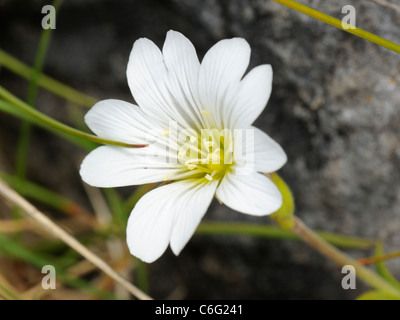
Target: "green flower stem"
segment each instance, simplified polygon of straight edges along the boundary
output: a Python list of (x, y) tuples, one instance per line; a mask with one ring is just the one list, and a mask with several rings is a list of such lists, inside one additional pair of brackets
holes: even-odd
[[(88, 108), (90, 108), (99, 101), (94, 98), (84, 94), (64, 84), (45, 75), (41, 74), (37, 78), (37, 84), (41, 87), (69, 101)], [(12, 72), (28, 80), (32, 79), (32, 74), (34, 73), (34, 69), (33, 69), (28, 66), (4, 51), (0, 49), (0, 65), (6, 68)]]
[(338, 28), (342, 30), (379, 45), (399, 54), (400, 52), (400, 45), (397, 44), (371, 33), (355, 27), (343, 22), (345, 29), (342, 25), (342, 21), (320, 12), (304, 5), (291, 0), (274, 0), (274, 1), (297, 11), (319, 20), (323, 22)]
[[(255, 237), (288, 240), (301, 241), (301, 238), (297, 235), (290, 231), (284, 230), (280, 227), (248, 223), (230, 222), (202, 222), (196, 231), (196, 234), (201, 235), (243, 235)], [(332, 244), (343, 248), (364, 249), (371, 247), (376, 243), (373, 240), (350, 237), (332, 233), (324, 232), (316, 232), (321, 238)]]
[(351, 265), (355, 268), (357, 277), (358, 277), (366, 283), (375, 288), (383, 292), (385, 292), (397, 297), (400, 297), (400, 290), (398, 289), (371, 270), (365, 267), (356, 260), (341, 252), (323, 239), (313, 231), (306, 226), (299, 218), (295, 217), (295, 225), (292, 231), (296, 234), (312, 247), (341, 266), (347, 265)]
[(26, 103), (19, 99), (1, 86), (0, 87), (0, 97), (13, 105), (21, 111), (22, 111), (38, 121), (43, 123), (51, 127), (60, 132), (96, 143), (105, 144), (123, 147), (136, 148), (140, 148), (148, 146), (146, 145), (137, 145), (105, 139), (89, 134), (68, 126), (62, 123), (57, 121), (46, 115), (36, 110)]
[(291, 230), (294, 226), (295, 222), (294, 219), (295, 205), (294, 198), (290, 189), (283, 179), (276, 173), (271, 174), (267, 175), (275, 184), (278, 188), (281, 193), (282, 197), (282, 205), (280, 209), (269, 216), (274, 220), (285, 230)]
[(0, 99), (0, 112), (4, 112), (21, 119), (26, 120), (34, 124), (58, 135), (64, 139), (71, 142), (85, 150), (90, 151), (96, 148), (97, 144), (92, 142), (85, 139), (79, 138), (75, 136), (72, 136), (62, 131), (58, 131), (51, 126), (33, 117), (29, 113), (24, 112), (17, 108), (12, 104), (4, 100)]

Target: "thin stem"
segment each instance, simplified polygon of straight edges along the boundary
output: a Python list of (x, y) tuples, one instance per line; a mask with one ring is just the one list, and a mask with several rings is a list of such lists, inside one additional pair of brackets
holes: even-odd
[(366, 283), (377, 289), (391, 294), (400, 297), (400, 291), (375, 273), (362, 265), (354, 259), (346, 255), (328, 243), (305, 225), (299, 218), (295, 217), (295, 225), (292, 231), (299, 236), (307, 243), (322, 254), (334, 261), (341, 266), (347, 265), (351, 265), (355, 268), (357, 276)]
[(144, 144), (142, 145), (137, 145), (105, 139), (89, 134), (68, 126), (36, 110), (9, 92), (4, 87), (0, 86), (0, 97), (12, 104), (19, 109), (24, 112), (28, 114), (35, 119), (52, 127), (56, 130), (73, 136), (101, 144), (105, 144), (124, 147), (135, 148), (140, 148), (148, 146)]
[[(301, 239), (299, 236), (290, 231), (284, 230), (280, 227), (248, 223), (226, 222), (202, 222), (196, 230), (196, 234), (201, 235), (243, 235), (263, 238), (282, 239), (300, 241)], [(315, 232), (324, 240), (334, 245), (344, 248), (352, 248), (363, 249), (368, 248), (374, 245), (374, 241), (367, 239), (361, 239), (325, 232)]]
[(30, 217), (51, 234), (65, 243), (112, 278), (137, 298), (147, 300), (151, 298), (125, 279), (107, 264), (106, 262), (89, 250), (73, 237), (61, 228), (31, 204), (0, 180), (0, 194), (15, 205), (19, 207)]
[[(85, 107), (90, 108), (96, 103), (98, 102), (98, 100), (82, 93), (64, 84), (45, 75), (41, 74), (37, 77), (37, 82), (39, 86), (67, 100)], [(26, 79), (31, 79), (34, 70), (30, 67), (12, 56), (4, 51), (0, 49), (0, 64), (12, 72)]]
[(297, 11), (319, 20), (323, 22), (338, 28), (346, 32), (350, 33), (386, 48), (396, 53), (400, 53), (400, 45), (385, 39), (366, 31), (356, 27), (348, 24), (316, 10), (291, 0), (274, 0), (274, 1)]

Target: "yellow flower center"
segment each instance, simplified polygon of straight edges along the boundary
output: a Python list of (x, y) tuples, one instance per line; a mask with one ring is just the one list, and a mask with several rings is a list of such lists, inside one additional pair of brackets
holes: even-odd
[[(184, 166), (183, 172), (174, 177), (173, 180), (179, 180), (189, 178), (195, 178), (208, 181), (220, 180), (230, 171), (233, 164), (233, 138), (230, 130), (202, 129), (200, 133), (192, 131), (185, 138), (180, 140), (180, 147), (178, 151), (178, 162)], [(167, 177), (163, 180), (172, 180), (171, 177)]]

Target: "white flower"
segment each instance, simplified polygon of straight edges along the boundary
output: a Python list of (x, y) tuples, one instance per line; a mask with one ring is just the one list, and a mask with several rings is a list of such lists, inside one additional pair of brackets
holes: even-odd
[(127, 229), (127, 242), (132, 254), (146, 262), (152, 262), (161, 256), (169, 244), (176, 255), (180, 253), (195, 231), (215, 195), (220, 202), (237, 211), (247, 214), (259, 216), (270, 214), (279, 209), (282, 204), (282, 196), (272, 181), (262, 173), (274, 172), (283, 166), (287, 159), (283, 149), (266, 134), (251, 125), (265, 108), (270, 95), (272, 83), (272, 68), (268, 65), (258, 66), (243, 77), (250, 60), (250, 47), (244, 39), (236, 38), (220, 41), (209, 50), (200, 64), (194, 47), (190, 41), (180, 33), (169, 30), (162, 51), (150, 40), (142, 38), (134, 43), (130, 56), (127, 71), (128, 82), (132, 94), (139, 106), (118, 100), (107, 100), (99, 102), (87, 113), (85, 120), (92, 131), (101, 137), (134, 144), (149, 144), (147, 148), (138, 149), (108, 146), (102, 146), (91, 152), (83, 161), (80, 172), (82, 179), (90, 185), (104, 188), (163, 182), (161, 186), (149, 192), (138, 201), (129, 218)]

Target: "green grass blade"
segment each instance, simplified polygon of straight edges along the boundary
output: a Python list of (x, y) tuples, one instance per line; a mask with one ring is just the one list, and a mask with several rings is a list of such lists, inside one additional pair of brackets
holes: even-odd
[(350, 25), (346, 23), (343, 23), (344, 27), (342, 25), (342, 21), (320, 12), (316, 10), (294, 1), (290, 0), (273, 0), (276, 2), (309, 16), (347, 32), (369, 41), (397, 53), (400, 53), (400, 45), (380, 37), (376, 35), (356, 27)]
[(0, 178), (4, 180), (8, 185), (14, 189), (19, 193), (24, 192), (25, 197), (33, 199), (49, 206), (60, 211), (72, 216), (79, 214), (82, 210), (76, 203), (55, 192), (43, 187), (33, 183), (25, 179), (22, 179), (4, 172), (0, 171)]
[[(36, 101), (38, 89), (38, 78), (42, 71), (46, 55), (50, 41), (52, 32), (52, 29), (43, 29), (39, 42), (38, 48), (35, 60), (33, 73), (29, 83), (28, 91), (26, 101), (28, 105), (34, 106)], [(27, 121), (23, 121), (20, 131), (20, 135), (18, 143), (17, 153), (16, 168), (16, 173), (19, 178), (25, 177), (26, 173), (26, 167), (28, 156), (29, 143), (31, 130), (31, 124)], [(62, 2), (62, 0), (56, 0), (52, 3), (54, 8), (57, 13)]]
[[(68, 86), (45, 75), (42, 74), (37, 77), (37, 82), (39, 86), (67, 100), (82, 106), (90, 108), (99, 100), (84, 94)], [(12, 72), (28, 80), (31, 79), (34, 70), (11, 55), (0, 49), (0, 65), (6, 68)]]
[(52, 127), (56, 131), (75, 137), (76, 137), (100, 144), (104, 144), (132, 148), (140, 148), (148, 146), (146, 145), (135, 145), (101, 138), (76, 129), (62, 123), (36, 110), (9, 92), (4, 87), (0, 86), (0, 97), (22, 111), (29, 114), (31, 118), (35, 119), (39, 122), (46, 125), (48, 127)]
[(98, 297), (104, 299), (114, 299), (115, 297), (109, 293), (98, 289), (88, 282), (78, 278), (74, 278), (66, 274), (61, 267), (54, 264), (55, 259), (49, 259), (27, 248), (20, 243), (12, 239), (0, 234), (0, 251), (9, 256), (16, 258), (34, 266), (41, 270), (42, 267), (46, 265), (53, 265), (56, 269), (56, 276), (63, 282), (74, 287), (85, 290), (85, 291)]
[(65, 132), (55, 130), (54, 128), (46, 123), (40, 121), (29, 114), (20, 110), (10, 103), (0, 99), (0, 111), (4, 112), (24, 120), (28, 121), (54, 133), (67, 140), (77, 145), (86, 150), (92, 150), (97, 147), (97, 144), (91, 142), (81, 138), (64, 133)]
[(113, 220), (121, 229), (125, 229), (126, 227), (129, 214), (129, 212), (125, 211), (122, 200), (120, 196), (116, 191), (115, 189), (111, 188), (107, 188), (103, 190), (113, 216)]
[(136, 262), (136, 272), (137, 284), (138, 286), (143, 292), (148, 293), (149, 291), (149, 286), (148, 269), (148, 265), (140, 260), (136, 258), (135, 260)]

